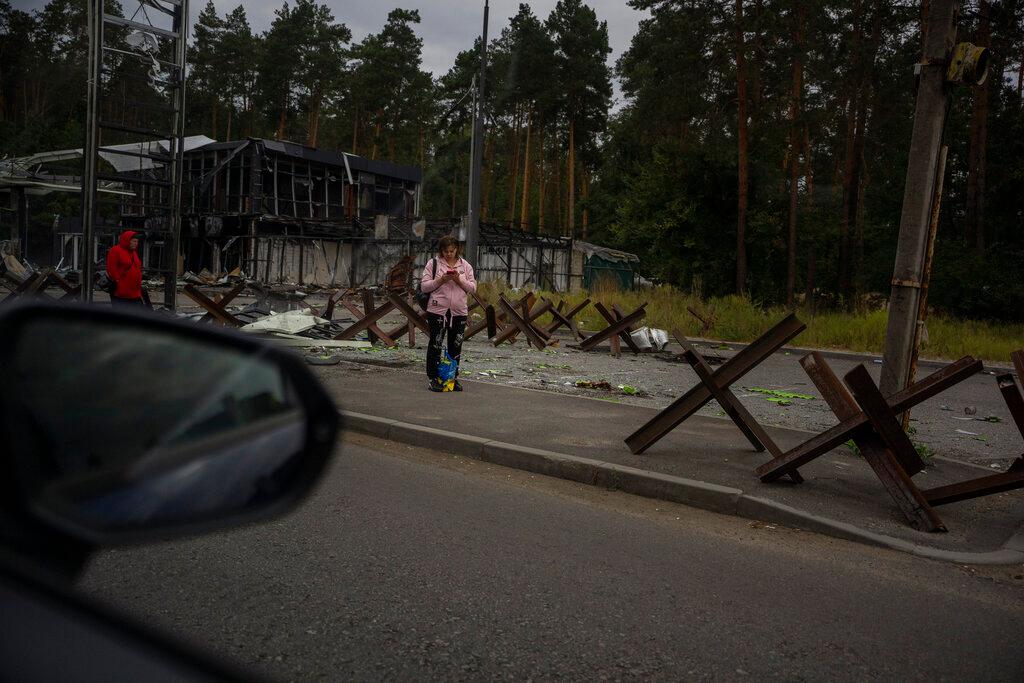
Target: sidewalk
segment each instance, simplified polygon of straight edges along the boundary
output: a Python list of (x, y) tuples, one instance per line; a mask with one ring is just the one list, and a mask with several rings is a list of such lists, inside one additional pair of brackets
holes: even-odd
[[(1024, 563), (1024, 491), (1015, 491), (936, 508), (949, 533), (925, 533), (910, 528), (866, 462), (841, 447), (800, 469), (806, 483), (761, 483), (752, 470), (769, 456), (755, 452), (730, 419), (693, 416), (642, 455), (632, 455), (622, 439), (657, 413), (651, 408), (466, 380), (464, 393), (429, 393), (423, 373), (345, 362), (336, 366), (312, 367), (348, 418), (347, 427), (437, 450), (453, 452), (499, 463), (769, 522), (773, 522), (950, 561), (998, 563)], [(991, 473), (977, 466), (936, 459), (914, 481), (924, 489)], [(806, 440), (811, 434), (794, 430), (767, 428), (784, 451)]]

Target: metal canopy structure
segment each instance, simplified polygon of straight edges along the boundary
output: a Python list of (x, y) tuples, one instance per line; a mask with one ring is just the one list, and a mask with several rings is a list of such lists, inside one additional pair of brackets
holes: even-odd
[[(182, 156), (185, 148), (184, 121), (188, 0), (125, 0), (122, 14), (108, 0), (88, 0), (89, 50), (86, 137), (82, 191), (83, 247), (82, 259), (83, 299), (91, 302), (94, 265), (99, 257), (95, 227), (102, 215), (115, 215), (122, 226), (144, 231), (150, 243), (160, 246), (160, 265), (157, 270), (164, 276), (164, 302), (174, 309), (181, 224), (181, 200)], [(132, 193), (116, 195), (117, 203), (109, 202), (107, 194), (100, 194), (104, 183), (120, 182)], [(107, 174), (100, 166), (101, 158), (114, 167), (117, 174)]]

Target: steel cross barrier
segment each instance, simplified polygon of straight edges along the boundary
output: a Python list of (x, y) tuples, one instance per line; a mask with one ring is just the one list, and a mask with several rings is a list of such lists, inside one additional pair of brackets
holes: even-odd
[[(789, 314), (777, 324), (722, 365), (710, 375), (716, 387), (725, 390), (806, 328), (793, 314)], [(702, 382), (692, 388), (624, 440), (634, 454), (641, 454), (715, 397), (710, 388)]]
[(945, 526), (910, 477), (924, 469), (924, 464), (892, 411), (863, 366), (859, 365), (844, 377), (853, 393), (848, 392), (819, 352), (813, 352), (801, 359), (801, 364), (831, 409), (842, 422), (864, 412), (869, 424), (853, 432), (852, 438), (863, 456), (913, 528), (929, 531), (946, 531)]
[[(498, 304), (504, 313), (509, 323), (506, 329), (514, 327), (524, 334), (531, 344), (542, 350), (546, 348), (548, 341), (536, 328), (532, 326), (528, 320), (529, 314), (525, 316), (506, 300), (503, 295), (499, 295)], [(525, 299), (523, 303), (524, 308), (528, 307)]]
[[(543, 299), (530, 309), (523, 317), (524, 321), (544, 340), (546, 344), (550, 343), (550, 335), (545, 328), (541, 328), (533, 324), (533, 321), (553, 309), (553, 303), (547, 299)], [(514, 324), (508, 326), (492, 338), (492, 343), (496, 347), (508, 340), (509, 344), (514, 344), (519, 333), (520, 329)], [(523, 310), (527, 309), (524, 303)]]
[[(241, 327), (244, 323), (226, 310), (226, 302), (222, 303), (224, 297), (219, 301), (212, 300), (200, 291), (193, 284), (186, 284), (183, 289), (183, 293), (207, 311), (207, 315), (224, 325), (234, 327)], [(204, 314), (203, 319), (207, 319)]]
[[(374, 304), (372, 291), (364, 288), (361, 292), (363, 308), (359, 309), (355, 304), (343, 297), (340, 301), (343, 307), (356, 317), (357, 323), (372, 316), (376, 309)], [(396, 346), (395, 341), (391, 335), (383, 331), (375, 322), (380, 318), (376, 318), (366, 325), (365, 329), (371, 343), (381, 342), (389, 347)], [(404, 325), (399, 333), (405, 330)]]
[(565, 300), (560, 300), (557, 306), (550, 311), (554, 321), (546, 328), (547, 334), (552, 334), (560, 328), (564, 326), (568, 328), (575, 338), (579, 341), (583, 341), (587, 337), (580, 330), (574, 318), (590, 304), (591, 300), (588, 298), (568, 311), (563, 313), (566, 306)]
[[(1006, 472), (981, 477), (949, 485), (923, 490), (922, 494), (930, 505), (936, 506), (1017, 489), (1024, 488), (1024, 453), (1014, 460)], [(1011, 374), (1007, 373), (996, 377), (997, 385), (1020, 433), (1024, 438), (1024, 399)], [(1024, 351), (1016, 351), (1011, 355), (1019, 377), (1024, 383)]]
[(347, 340), (351, 339), (360, 332), (366, 331), (371, 338), (376, 337), (390, 346), (395, 346), (394, 341), (375, 324), (396, 308), (395, 303), (389, 300), (385, 301), (380, 307), (373, 308), (372, 292), (367, 300), (368, 290), (364, 290), (364, 310), (360, 311), (356, 306), (344, 299), (341, 300), (342, 305), (356, 316), (357, 320), (351, 325), (340, 332), (332, 339), (339, 340)]
[[(503, 312), (496, 312), (494, 306), (486, 303), (474, 293), (472, 296), (476, 304), (485, 310), (485, 318), (468, 326), (464, 338), (468, 340), (483, 330), (488, 330), (488, 339), (492, 339), (501, 330), (505, 327), (507, 315)], [(535, 300), (535, 296), (531, 291), (521, 296), (513, 305), (517, 308), (527, 301), (532, 306)]]
[[(840, 423), (756, 468), (756, 473), (762, 481), (767, 483), (775, 480), (821, 456), (849, 440), (869, 423), (868, 416), (858, 410), (856, 414), (840, 418)], [(935, 372), (887, 399), (888, 406), (893, 413), (898, 414), (909, 409), (982, 370), (982, 363), (967, 355), (952, 364)], [(823, 382), (819, 389), (830, 404), (836, 399), (828, 393), (835, 384)], [(814, 365), (819, 367), (824, 364), (811, 354)], [(811, 362), (801, 362), (806, 372), (812, 367)], [(839, 396), (846, 394), (844, 389)]]
[(602, 342), (616, 337), (620, 338), (633, 348), (639, 349), (633, 342), (627, 331), (632, 325), (643, 319), (646, 314), (645, 310), (646, 302), (628, 315), (618, 318), (607, 311), (598, 301), (594, 306), (609, 323), (606, 328), (587, 337), (578, 346), (579, 350), (590, 351)]
[[(713, 369), (677, 329), (672, 334), (684, 351), (683, 358), (693, 369), (700, 380), (748, 440), (757, 452), (769, 451), (773, 456), (780, 456), (783, 452), (766, 431), (756, 420), (728, 387), (720, 387), (715, 380)], [(803, 478), (795, 468), (788, 473), (791, 479), (796, 483), (803, 483)]]
[(49, 269), (31, 272), (23, 281), (19, 281), (5, 272), (2, 280), (11, 292), (4, 301), (7, 302), (23, 296), (38, 296), (46, 298), (51, 298), (44, 292), (51, 283), (56, 285), (65, 292), (57, 299), (64, 300), (78, 298), (82, 289), (81, 285), (73, 286), (57, 273)]
[[(225, 293), (218, 295), (213, 301), (221, 311), (226, 312), (226, 306), (238, 296), (246, 287), (246, 283), (243, 281), (236, 284), (232, 289)], [(214, 313), (208, 312), (200, 318), (199, 322), (212, 322), (215, 318)]]
[(404, 332), (408, 331), (409, 345), (410, 349), (415, 347), (415, 332), (417, 328), (429, 336), (429, 325), (424, 314), (420, 313), (405, 296), (393, 292), (388, 294), (388, 298), (398, 312), (405, 316), (407, 322), (386, 333), (396, 339)]
[[(611, 336), (611, 340), (613, 344), (612, 351), (617, 354), (616, 342), (621, 339), (633, 353), (641, 353), (639, 346), (632, 339), (631, 334), (633, 320), (623, 325), (618, 326), (616, 335)], [(627, 317), (617, 305), (613, 305), (611, 313), (601, 302), (595, 302), (594, 307), (606, 321), (609, 326), (613, 326), (618, 325), (621, 321)], [(645, 309), (647, 303), (644, 303), (638, 310)]]

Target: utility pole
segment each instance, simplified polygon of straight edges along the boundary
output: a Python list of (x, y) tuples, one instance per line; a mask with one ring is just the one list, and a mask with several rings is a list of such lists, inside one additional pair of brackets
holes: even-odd
[(921, 62), (917, 67), (919, 79), (915, 116), (910, 149), (888, 315), (888, 323), (880, 388), (886, 397), (906, 387), (909, 379), (925, 263), (931, 214), (944, 129), (950, 102), (950, 91), (947, 82), (947, 70), (956, 39), (956, 27), (960, 3), (956, 0), (931, 0)]
[(488, 23), (489, 13), (489, 0), (485, 0), (482, 36), (480, 50), (480, 68), (474, 100), (473, 111), (474, 115), (471, 150), (472, 158), (469, 185), (469, 222), (466, 241), (465, 257), (476, 268), (478, 264), (478, 251), (480, 224), (481, 198), (481, 172), (484, 143), (484, 110), (487, 58)]
[(87, 0), (87, 21), (89, 40), (88, 57), (86, 137), (84, 147), (84, 164), (82, 188), (82, 224), (83, 228), (81, 260), (81, 296), (83, 301), (89, 303), (93, 302), (94, 250), (94, 226), (98, 208), (96, 192), (98, 166), (99, 126), (99, 103), (100, 83), (103, 59), (104, 5), (103, 0)]

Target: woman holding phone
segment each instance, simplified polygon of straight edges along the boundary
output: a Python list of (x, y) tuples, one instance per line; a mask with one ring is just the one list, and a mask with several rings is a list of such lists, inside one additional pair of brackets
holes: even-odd
[[(476, 284), (473, 269), (469, 262), (460, 257), (459, 243), (453, 235), (447, 235), (438, 240), (437, 255), (424, 266), (421, 281), (421, 291), (429, 295), (427, 317), (430, 329), (430, 336), (426, 359), (426, 370), (431, 391), (440, 392), (445, 390), (438, 376), (441, 353), (447, 339), (448, 356), (457, 363), (460, 359), (468, 312), (468, 295), (476, 291)], [(462, 387), (456, 378), (453, 391), (462, 391)]]

